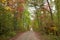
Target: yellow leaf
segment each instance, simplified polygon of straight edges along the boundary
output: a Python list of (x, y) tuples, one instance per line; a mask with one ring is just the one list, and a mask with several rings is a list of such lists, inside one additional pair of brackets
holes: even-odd
[(5, 9), (8, 10), (13, 10), (8, 6), (6, 6)]
[(2, 0), (2, 3), (5, 3), (6, 1), (7, 0)]
[(57, 27), (52, 27), (52, 29), (57, 30)]

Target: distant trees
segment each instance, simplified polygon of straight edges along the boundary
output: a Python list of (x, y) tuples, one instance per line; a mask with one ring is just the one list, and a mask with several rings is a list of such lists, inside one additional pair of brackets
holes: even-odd
[[(50, 2), (48, 0), (43, 0), (43, 1), (41, 0), (39, 1), (39, 0), (31, 1), (30, 3), (31, 3), (31, 5), (33, 5), (33, 7), (35, 7), (36, 10), (36, 13), (35, 13), (35, 18), (34, 18), (34, 21), (33, 21), (34, 23), (33, 23), (33, 28), (34, 30), (40, 30), (41, 29), (41, 30), (44, 30), (45, 27), (47, 27), (48, 28), (49, 27), (49, 28), (53, 28), (51, 27), (52, 24), (54, 26), (54, 28), (58, 29), (58, 26), (60, 24), (59, 19), (60, 16), (59, 16), (59, 3), (57, 3), (58, 1), (53, 1), (53, 0), (50, 0)], [(47, 30), (45, 30), (46, 32)], [(56, 30), (57, 32), (58, 30)], [(52, 29), (55, 30), (55, 29)], [(36, 26), (34, 27), (34, 26)], [(41, 28), (39, 29), (39, 28)], [(56, 3), (56, 4), (55, 3)]]
[[(21, 3), (20, 5), (18, 2), (15, 2), (15, 4), (12, 4), (13, 2), (12, 0), (8, 0), (7, 2), (6, 0), (2, 0), (0, 1), (0, 40), (5, 40), (6, 39), (6, 40), (9, 39), (10, 37), (13, 37), (14, 35), (16, 35), (17, 32), (23, 32), (27, 30), (25, 29), (23, 24), (24, 22), (23, 22), (23, 18), (24, 17), (23, 14), (24, 14), (24, 11), (25, 9), (24, 9), (24, 6), (23, 5), (24, 3), (23, 4)], [(10, 3), (9, 2), (10, 2)], [(11, 3), (12, 2), (12, 3)], [(7, 3), (7, 4), (6, 4)], [(11, 3), (11, 4), (10, 3)], [(18, 4), (19, 4), (19, 5)], [(28, 24), (28, 23), (27, 24)]]
[(59, 10), (60, 6), (60, 1), (59, 0), (55, 0), (56, 7), (57, 15), (56, 13), (58, 20), (58, 26), (60, 26), (60, 20), (59, 22), (60, 18), (60, 8)]
[[(31, 0), (30, 2), (29, 0), (18, 0), (16, 1), (16, 0), (0, 0), (0, 40), (2, 40), (2, 39), (5, 40), (5, 39), (3, 39), (5, 36), (6, 38), (10, 38), (12, 36), (16, 35), (16, 32), (24, 32), (24, 31), (27, 31), (30, 30), (30, 26), (32, 26), (33, 27), (33, 30), (38, 31), (42, 30), (43, 32), (49, 32), (50, 33), (51, 29), (53, 28), (54, 31), (52, 31), (52, 33), (55, 31), (56, 32), (57, 30), (54, 29), (58, 29), (58, 32), (59, 32), (60, 28), (59, 26), (60, 26), (60, 5), (59, 4), (60, 4), (60, 1), (59, 0), (55, 0), (53, 4), (52, 0), (50, 0), (51, 3), (48, 2), (48, 0), (46, 0), (48, 4), (44, 4), (44, 0)], [(34, 14), (35, 16), (33, 21), (30, 20), (30, 14), (28, 10), (27, 7), (29, 7), (29, 5), (31, 4), (31, 7), (34, 7), (36, 10)], [(52, 8), (52, 5), (54, 5), (55, 4), (55, 7), (56, 7), (55, 11), (51, 9), (54, 9)], [(54, 28), (51, 25), (53, 25), (54, 26)], [(51, 20), (51, 19), (53, 19)], [(3, 38), (1, 39), (1, 38)], [(54, 12), (53, 11), (54, 11)]]
[[(1, 38), (0, 40), (2, 40), (6, 37), (7, 38), (8, 38), (16, 34), (14, 31), (13, 20), (12, 11), (11, 13), (8, 9), (8, 12), (0, 3), (0, 14), (1, 12), (0, 17), (0, 38), (2, 37), (2, 39)], [(10, 36), (9, 37), (9, 35), (10, 35)]]

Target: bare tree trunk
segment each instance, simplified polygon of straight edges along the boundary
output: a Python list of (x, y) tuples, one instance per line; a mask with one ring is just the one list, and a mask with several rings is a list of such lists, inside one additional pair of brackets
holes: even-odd
[(51, 16), (51, 19), (53, 23), (53, 16), (51, 8), (48, 0), (47, 1), (49, 8)]

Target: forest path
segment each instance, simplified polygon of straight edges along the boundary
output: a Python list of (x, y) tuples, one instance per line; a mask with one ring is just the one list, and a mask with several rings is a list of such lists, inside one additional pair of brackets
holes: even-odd
[(36, 33), (32, 31), (27, 31), (29, 32), (26, 32), (14, 39), (15, 40), (40, 40), (36, 34)]

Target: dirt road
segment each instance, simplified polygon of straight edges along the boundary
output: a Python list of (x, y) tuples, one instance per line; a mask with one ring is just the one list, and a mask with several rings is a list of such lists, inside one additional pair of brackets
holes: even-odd
[(15, 40), (40, 40), (33, 31), (30, 31), (26, 32), (14, 39)]

